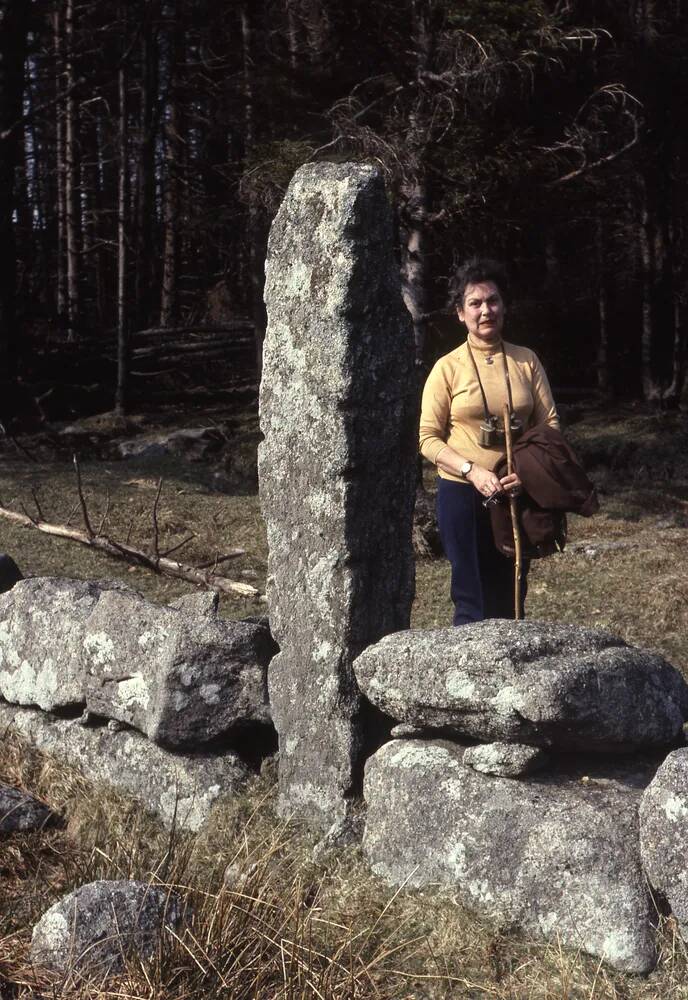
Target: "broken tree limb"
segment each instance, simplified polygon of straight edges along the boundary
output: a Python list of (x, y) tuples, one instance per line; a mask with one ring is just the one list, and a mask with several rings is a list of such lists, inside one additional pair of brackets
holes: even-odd
[[(105, 536), (87, 532), (60, 524), (56, 524), (34, 519), (27, 515), (0, 506), (0, 517), (25, 527), (34, 528), (46, 534), (71, 540), (106, 553), (113, 558), (119, 559), (134, 565), (140, 565), (156, 573), (181, 579), (229, 594), (262, 599), (262, 595), (258, 589), (246, 583), (235, 581), (200, 568), (196, 568), (162, 556), (151, 555), (128, 544), (117, 542)], [(222, 555), (224, 560), (244, 555), (246, 550), (236, 549)]]

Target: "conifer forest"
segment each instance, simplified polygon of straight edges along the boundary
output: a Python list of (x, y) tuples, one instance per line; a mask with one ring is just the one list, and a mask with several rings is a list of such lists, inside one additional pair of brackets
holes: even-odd
[(399, 263), (405, 300), (413, 319), (419, 362), (426, 365), (451, 345), (457, 329), (448, 309), (447, 282), (455, 265), (475, 253), (507, 260), (512, 274), (509, 338), (536, 348), (561, 393), (589, 392), (671, 408), (680, 404), (686, 383), (688, 14), (681, 0), (228, 0), (1, 0), (0, 5), (0, 377), (2, 426), (33, 419), (35, 408), (52, 418), (113, 408), (122, 413), (148, 394), (173, 402), (179, 392), (227, 392), (226, 372), (236, 393), (255, 385), (265, 320), (261, 295), (268, 228), (295, 168), (312, 160), (366, 160), (383, 169), (397, 222)]

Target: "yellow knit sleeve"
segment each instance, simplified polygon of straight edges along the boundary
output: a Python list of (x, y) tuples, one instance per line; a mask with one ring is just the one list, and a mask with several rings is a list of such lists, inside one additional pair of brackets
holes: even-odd
[(420, 450), (423, 456), (434, 464), (440, 451), (445, 447), (448, 435), (451, 403), (451, 387), (448, 368), (445, 358), (441, 358), (432, 369), (426, 381), (422, 396), (419, 441)]
[(533, 376), (532, 388), (533, 394), (533, 426), (544, 422), (555, 429), (560, 429), (560, 423), (548, 378), (544, 368), (538, 358), (533, 354), (532, 372)]

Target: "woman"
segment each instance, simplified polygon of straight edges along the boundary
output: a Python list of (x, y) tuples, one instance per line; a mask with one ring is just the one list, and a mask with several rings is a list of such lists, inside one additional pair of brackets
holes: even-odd
[[(441, 539), (452, 569), (451, 584), (455, 626), (488, 618), (513, 618), (513, 562), (498, 551), (493, 541), (488, 510), (484, 504), (489, 497), (494, 503), (521, 489), (516, 473), (498, 478), (494, 470), (506, 452), (502, 415), (505, 402), (509, 403), (513, 438), (528, 428), (544, 422), (556, 428), (560, 427), (547, 376), (534, 351), (503, 341), (505, 277), (501, 265), (489, 260), (471, 260), (458, 271), (453, 282), (453, 297), (458, 316), (467, 329), (467, 341), (438, 360), (427, 379), (423, 393), (420, 432), (421, 453), (438, 468), (437, 514)], [(525, 597), (527, 565), (523, 567), (522, 603)]]

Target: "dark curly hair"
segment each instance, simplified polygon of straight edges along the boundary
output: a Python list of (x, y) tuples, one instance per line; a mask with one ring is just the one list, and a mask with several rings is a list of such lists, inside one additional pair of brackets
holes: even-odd
[(462, 264), (457, 270), (449, 283), (449, 302), (452, 309), (462, 306), (467, 286), (487, 282), (493, 282), (498, 288), (503, 300), (507, 301), (509, 293), (509, 285), (508, 276), (505, 266), (496, 260), (474, 257)]

